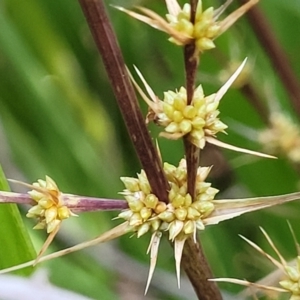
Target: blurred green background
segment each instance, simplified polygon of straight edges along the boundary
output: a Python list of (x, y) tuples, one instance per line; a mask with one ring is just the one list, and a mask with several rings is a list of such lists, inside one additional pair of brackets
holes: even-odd
[[(77, 1), (66, 0), (62, 1), (38, 0), (25, 1), (1, 0), (0, 8), (0, 162), (7, 177), (30, 182), (48, 175), (54, 178), (62, 191), (74, 194), (112, 198), (121, 198), (117, 193), (123, 189), (119, 176), (133, 176), (140, 171), (140, 166), (131, 144), (101, 61)], [(148, 260), (146, 253), (149, 236), (138, 239), (126, 236), (116, 241), (43, 264), (38, 268), (47, 268), (51, 283), (75, 291), (93, 299), (138, 299), (142, 297), (147, 276)], [(288, 260), (297, 254), (286, 221), (290, 221), (300, 240), (299, 213), (300, 204), (296, 202), (263, 211), (253, 213), (207, 228), (200, 237), (216, 277), (232, 277), (256, 280), (270, 272), (273, 268), (237, 236), (242, 234), (268, 250), (266, 243), (257, 227), (262, 225)], [(197, 81), (203, 85), (206, 94), (217, 91), (222, 84), (222, 76), (230, 64), (237, 64), (248, 56), (250, 70), (248, 79), (270, 112), (277, 110), (285, 112), (295, 120), (299, 119), (292, 107), (289, 98), (267, 56), (255, 37), (247, 20), (243, 18), (216, 41), (217, 50), (202, 55)], [(136, 65), (159, 97), (166, 90), (174, 90), (184, 84), (182, 50), (167, 41), (167, 36), (143, 24), (112, 8), (109, 4), (122, 5), (129, 7), (136, 4), (145, 6), (163, 14), (167, 11), (163, 1), (112, 1), (105, 1), (126, 62), (128, 66)], [(220, 191), (218, 199), (281, 194), (299, 190), (299, 167), (287, 160), (283, 153), (278, 160), (259, 159), (233, 152), (210, 148), (203, 154), (202, 165), (215, 165), (211, 180)], [(229, 125), (228, 135), (219, 135), (220, 139), (235, 145), (259, 151), (263, 148), (257, 141), (257, 135), (266, 125), (256, 110), (240, 90), (232, 89), (223, 99), (220, 106), (222, 120)], [(300, 78), (300, 5), (298, 1), (264, 0), (259, 5), (280, 44), (284, 48), (296, 75)], [(110, 221), (117, 213), (87, 213), (66, 222), (61, 233), (51, 247), (51, 252), (91, 238), (116, 225), (119, 221)], [(143, 299), (195, 299), (191, 286), (184, 280), (182, 290), (177, 290), (175, 277), (173, 251), (166, 241), (160, 248), (158, 265), (149, 294)], [(21, 223), (16, 221), (2, 204), (0, 210), (1, 221), (0, 236), (6, 236), (5, 243), (0, 245), (0, 260), (5, 262), (2, 266), (18, 263), (13, 256), (8, 260), (4, 250), (13, 245), (20, 245), (25, 260), (33, 254), (32, 249), (5, 228), (23, 229)], [(176, 165), (183, 156), (183, 148), (180, 142), (169, 141), (158, 138), (164, 160)], [(46, 237), (42, 232), (32, 232), (33, 223), (24, 219), (35, 248), (39, 249)], [(222, 288), (232, 293), (239, 291), (239, 287), (223, 284)], [(150, 131), (155, 139), (158, 135), (159, 130), (151, 124)], [(228, 13), (238, 6), (235, 0)], [(21, 207), (21, 215), (25, 215), (26, 208)], [(146, 114), (146, 106), (141, 102), (142, 109)], [(211, 5), (210, 1), (204, 1), (204, 5)], [(212, 1), (218, 6), (218, 1)]]

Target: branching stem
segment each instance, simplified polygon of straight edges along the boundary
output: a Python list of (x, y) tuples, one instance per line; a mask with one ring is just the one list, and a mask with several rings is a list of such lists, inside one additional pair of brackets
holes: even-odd
[(128, 131), (142, 166), (146, 173), (153, 192), (161, 201), (168, 202), (168, 192), (169, 186), (163, 171), (161, 162), (157, 153), (145, 124), (144, 119), (141, 113), (135, 93), (129, 78), (121, 52), (114, 32), (105, 10), (105, 7), (102, 0), (79, 0), (81, 6), (94, 39), (100, 53), (120, 109), (127, 127)]

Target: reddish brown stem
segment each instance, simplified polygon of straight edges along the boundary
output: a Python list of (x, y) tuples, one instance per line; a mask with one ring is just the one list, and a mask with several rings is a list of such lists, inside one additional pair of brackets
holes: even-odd
[[(254, 6), (247, 14), (247, 18), (248, 18), (257, 38), (266, 52), (274, 68), (281, 80), (286, 90), (290, 97), (293, 106), (296, 112), (300, 115), (300, 84), (298, 79), (295, 75), (290, 63), (284, 50), (281, 46), (276, 37), (272, 29), (265, 16), (258, 6)], [(238, 0), (242, 3), (248, 2), (245, 0)]]
[(217, 286), (214, 282), (207, 280), (213, 278), (210, 268), (202, 249), (200, 242), (195, 243), (193, 238), (188, 238), (185, 243), (182, 258), (184, 263), (183, 265), (184, 269), (192, 284), (197, 295), (199, 300), (222, 300), (222, 296)]
[[(190, 280), (199, 299), (204, 300), (221, 300), (222, 297), (218, 288), (215, 283), (207, 281), (209, 278), (213, 278), (213, 276), (208, 263), (205, 257), (200, 241), (195, 242), (193, 238), (191, 236), (186, 240), (182, 256), (182, 264), (185, 271)], [(192, 101), (195, 87), (196, 74), (199, 62), (198, 54), (197, 56), (194, 42), (184, 47), (184, 55), (186, 78), (187, 102), (189, 105)], [(184, 138), (185, 154), (187, 163), (188, 185), (188, 193), (195, 199), (195, 191), (197, 171), (199, 163), (200, 152), (198, 148), (194, 145), (186, 138)], [(198, 0), (190, 0), (191, 8), (191, 20), (194, 24), (196, 7), (197, 7)]]
[(168, 202), (168, 195), (167, 191), (169, 188), (168, 183), (164, 174), (158, 154), (153, 144), (140, 110), (134, 90), (130, 81), (120, 49), (114, 32), (105, 10), (105, 7), (102, 0), (79, 0), (81, 6), (94, 39), (102, 58), (116, 98), (121, 111), (129, 133), (142, 166), (146, 173), (153, 192), (161, 201)]
[[(186, 78), (187, 102), (189, 104), (192, 102), (195, 86), (196, 73), (199, 61), (198, 57), (195, 56), (195, 44), (193, 43), (188, 45), (184, 49), (184, 55)], [(195, 186), (197, 170), (199, 162), (199, 149), (195, 146), (189, 142), (189, 141), (185, 136), (184, 142), (187, 165), (188, 183), (188, 191), (193, 198), (195, 195)]]

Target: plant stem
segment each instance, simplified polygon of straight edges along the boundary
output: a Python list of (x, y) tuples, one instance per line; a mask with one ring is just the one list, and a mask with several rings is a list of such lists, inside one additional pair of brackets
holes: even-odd
[[(187, 102), (189, 105), (192, 101), (194, 92), (195, 85), (196, 73), (199, 62), (198, 56), (195, 58), (195, 44), (194, 43), (187, 45), (184, 49), (184, 55), (186, 78)], [(200, 152), (198, 148), (194, 145), (188, 141), (189, 140), (184, 136), (184, 142), (186, 159), (187, 163), (188, 185), (188, 191), (191, 196), (195, 198), (195, 186), (197, 170), (199, 163), (199, 156)]]
[(168, 195), (167, 191), (169, 187), (167, 180), (163, 171), (161, 162), (157, 153), (145, 124), (144, 119), (141, 113), (135, 93), (129, 78), (121, 52), (114, 32), (105, 10), (105, 7), (102, 0), (79, 0), (81, 6), (86, 19), (96, 44), (100, 53), (114, 92), (116, 98), (128, 130), (130, 136), (142, 166), (146, 173), (153, 193), (162, 201), (168, 203)]
[[(266, 52), (274, 68), (281, 80), (286, 90), (290, 97), (293, 106), (298, 115), (300, 115), (300, 85), (299, 81), (295, 75), (290, 63), (284, 50), (279, 43), (272, 29), (265, 16), (258, 6), (254, 6), (247, 14), (247, 17), (255, 33), (257, 38)], [(238, 0), (242, 3), (248, 2), (246, 0)]]
[[(204, 300), (216, 300), (223, 299), (218, 288), (215, 283), (208, 281), (209, 278), (213, 278), (213, 276), (208, 263), (205, 257), (201, 244), (199, 240), (195, 243), (193, 237), (190, 237), (186, 240), (182, 256), (182, 264), (185, 271), (190, 280), (199, 299)], [(187, 102), (189, 105), (192, 101), (195, 87), (196, 74), (199, 61), (199, 56), (195, 54), (195, 43), (192, 43), (184, 47), (184, 56), (186, 79)], [(187, 163), (188, 185), (188, 191), (192, 198), (195, 198), (195, 191), (197, 171), (199, 163), (200, 154), (200, 150), (186, 138), (184, 138), (185, 154)], [(191, 21), (194, 22), (195, 18), (195, 13), (198, 1), (199, 0), (190, 0), (191, 8)]]
[(199, 241), (195, 243), (193, 238), (190, 237), (186, 240), (182, 256), (183, 266), (186, 273), (191, 282), (199, 300), (222, 300), (221, 294), (215, 282), (209, 281), (207, 280), (213, 277), (209, 265), (204, 255), (203, 250)]

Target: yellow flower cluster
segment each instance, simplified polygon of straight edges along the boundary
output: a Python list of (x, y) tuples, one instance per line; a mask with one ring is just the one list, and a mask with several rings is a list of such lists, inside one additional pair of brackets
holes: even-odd
[(187, 105), (187, 97), (186, 90), (183, 86), (177, 92), (169, 91), (164, 93), (164, 100), (162, 106), (162, 112), (156, 114), (155, 121), (160, 125), (165, 127), (165, 131), (159, 135), (172, 139), (177, 139), (187, 134), (188, 134), (189, 140), (198, 147), (202, 149), (205, 145), (205, 136), (214, 136), (219, 132), (224, 132), (227, 127), (225, 124), (218, 119), (219, 112), (217, 109), (220, 101), (215, 101), (215, 94), (205, 97), (201, 85), (199, 85), (195, 91), (191, 105)]
[(287, 156), (292, 162), (296, 163), (300, 163), (300, 130), (298, 125), (289, 118), (283, 114), (279, 113), (272, 113), (270, 120), (270, 128), (263, 131), (259, 134), (259, 140), (264, 146), (265, 151), (275, 155), (279, 154), (283, 154)]
[(187, 192), (187, 173), (186, 162), (183, 158), (178, 167), (165, 163), (164, 170), (170, 185), (169, 198), (169, 203), (167, 204), (159, 200), (155, 195), (151, 193), (151, 189), (145, 173), (143, 169), (137, 178), (123, 177), (121, 178), (126, 188), (123, 192), (126, 200), (128, 201), (129, 209), (124, 211), (119, 214), (119, 218), (127, 220), (139, 237), (150, 231), (169, 231), (169, 237), (173, 242), (177, 237), (188, 236), (196, 233), (196, 229), (204, 229), (203, 219), (210, 215), (214, 209), (213, 199), (218, 190), (211, 187), (210, 183), (204, 182), (210, 170), (208, 167), (198, 167), (196, 186), (196, 196), (194, 200)]
[(293, 299), (295, 300), (300, 298), (300, 256), (298, 256), (296, 260), (297, 261), (297, 265), (295, 267), (287, 265), (284, 265), (284, 271), (288, 278), (279, 282), (279, 283), (285, 290), (289, 291), (292, 295), (293, 296), (289, 299)]
[[(220, 27), (219, 22), (216, 21), (214, 17), (214, 8), (210, 7), (203, 11), (201, 1), (198, 2), (195, 18), (195, 25), (190, 21), (191, 11), (191, 7), (189, 3), (184, 4), (182, 10), (176, 15), (171, 14), (167, 14), (166, 17), (169, 22), (169, 25), (173, 28), (178, 32), (187, 37), (195, 40), (196, 48), (201, 52), (214, 48), (216, 47), (213, 41), (218, 35), (220, 31)], [(182, 42), (174, 37), (172, 37), (168, 40), (178, 45), (185, 45)]]
[(67, 206), (63, 205), (63, 201), (61, 199), (61, 193), (58, 188), (56, 184), (50, 177), (46, 176), (46, 180), (40, 180), (32, 185), (34, 189), (28, 193), (33, 200), (38, 204), (30, 208), (26, 216), (29, 218), (37, 218), (38, 222), (34, 229), (42, 229), (46, 228), (48, 233), (50, 233), (57, 229), (63, 219), (66, 219), (73, 215), (74, 215)]

